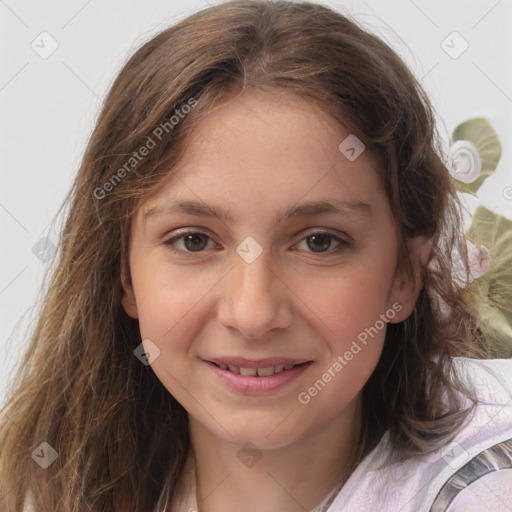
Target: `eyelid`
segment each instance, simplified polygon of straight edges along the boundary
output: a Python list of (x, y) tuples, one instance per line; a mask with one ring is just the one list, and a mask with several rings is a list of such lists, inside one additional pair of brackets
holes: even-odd
[(163, 243), (175, 252), (189, 256), (189, 255), (200, 254), (207, 251), (199, 251), (195, 253), (192, 251), (185, 251), (175, 248), (173, 244), (184, 237), (190, 234), (199, 234), (204, 236), (218, 245), (214, 238), (206, 231), (202, 228), (184, 228), (176, 230), (170, 237), (164, 239)]
[(172, 231), (172, 236), (166, 235), (165, 240), (167, 241), (184, 236), (190, 234), (201, 234), (207, 236), (213, 240), (213, 236), (209, 232), (209, 231), (204, 228), (198, 228), (192, 227), (179, 228)]
[(353, 239), (347, 234), (343, 232), (336, 231), (336, 233), (326, 228), (319, 227), (315, 228), (310, 228), (305, 231), (300, 233), (302, 237), (301, 239), (306, 238), (315, 234), (322, 234), (327, 235), (331, 237), (346, 243), (349, 244), (353, 243)]
[(323, 256), (324, 257), (333, 256), (339, 253), (343, 249), (349, 249), (354, 247), (354, 243), (351, 241), (351, 237), (347, 235), (341, 236), (333, 233), (323, 228), (318, 228), (309, 230), (302, 234), (300, 239), (294, 246), (294, 247), (309, 237), (315, 235), (326, 235), (330, 238), (334, 240), (339, 244), (336, 248), (323, 252), (306, 251), (307, 254)]

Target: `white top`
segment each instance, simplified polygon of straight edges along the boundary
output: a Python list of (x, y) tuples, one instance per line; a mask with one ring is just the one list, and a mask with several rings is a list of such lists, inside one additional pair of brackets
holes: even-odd
[[(389, 450), (389, 440), (387, 432), (373, 451), (367, 455), (352, 474), (326, 512), (429, 512), (438, 493), (450, 476), (479, 453), (496, 444), (512, 438), (512, 359), (478, 360), (459, 357), (454, 359), (454, 365), (462, 370), (460, 375), (473, 384), (479, 402), (470, 421), (447, 446), (433, 454), (382, 468)], [(512, 512), (512, 469), (503, 469), (486, 474), (459, 492), (445, 512)], [(471, 404), (466, 398), (462, 405)]]

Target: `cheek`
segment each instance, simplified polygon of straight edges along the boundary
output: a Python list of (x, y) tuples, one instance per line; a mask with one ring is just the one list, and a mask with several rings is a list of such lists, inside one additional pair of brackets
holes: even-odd
[(201, 302), (216, 283), (215, 274), (202, 272), (199, 267), (173, 266), (166, 262), (156, 261), (151, 261), (145, 264), (135, 268), (133, 272), (133, 280), (139, 318), (139, 322), (142, 335), (151, 338), (152, 336), (163, 342), (168, 339), (174, 339), (177, 343), (182, 336), (174, 336), (173, 333), (178, 331), (185, 324), (190, 324), (189, 319), (201, 309)]
[(386, 294), (381, 288), (363, 278), (352, 277), (337, 280), (335, 285), (331, 282), (326, 294), (327, 287), (315, 288), (315, 298), (311, 308), (316, 314), (309, 316), (313, 331), (318, 338), (318, 344), (324, 347), (323, 354), (315, 371), (298, 397), (299, 404), (320, 422), (330, 422), (354, 400), (370, 377), (378, 362), (383, 348), (388, 320), (394, 312), (387, 307)]
[[(389, 308), (389, 294), (391, 283), (389, 276), (379, 274), (375, 271), (369, 272), (362, 268), (358, 270), (353, 268), (345, 273), (341, 272), (337, 274), (318, 279), (309, 279), (297, 282), (294, 288), (307, 306), (310, 311), (309, 316), (325, 337), (330, 340), (330, 345), (340, 349), (366, 329), (374, 325)], [(378, 325), (382, 328), (380, 320)]]
[(201, 309), (201, 298), (205, 292), (202, 288), (195, 286), (197, 280), (190, 281), (179, 276), (180, 272), (169, 273), (154, 265), (147, 265), (148, 271), (134, 272), (132, 277), (137, 301), (140, 334), (143, 340), (148, 338), (158, 349), (158, 357), (151, 361), (151, 369), (166, 388), (181, 404), (186, 403), (187, 396), (183, 394), (183, 390), (190, 389), (193, 384), (193, 376), (187, 370), (190, 344), (197, 334), (193, 329), (199, 329), (197, 316)]
[(394, 266), (394, 258), (387, 259), (362, 260), (331, 276), (320, 279), (308, 279), (297, 283), (299, 297), (309, 298), (306, 302), (309, 312), (304, 308), (318, 343), (326, 348), (325, 355), (318, 368), (316, 377), (330, 383), (326, 397), (332, 393), (332, 398), (338, 400), (342, 403), (350, 400), (360, 389), (371, 375), (380, 357), (382, 351), (388, 321), (395, 316), (395, 311), (389, 306), (389, 293), (392, 281), (389, 269)]
[(201, 297), (205, 294), (203, 289), (186, 282), (182, 279), (178, 281), (155, 271), (151, 274), (141, 275), (137, 304), (139, 315), (139, 326), (142, 338), (151, 340), (159, 349), (159, 355), (151, 363), (151, 369), (165, 387), (181, 404), (190, 408), (190, 394), (185, 390), (193, 390), (195, 377), (190, 371), (190, 363), (189, 359), (191, 344), (201, 327), (197, 317), (201, 312)]

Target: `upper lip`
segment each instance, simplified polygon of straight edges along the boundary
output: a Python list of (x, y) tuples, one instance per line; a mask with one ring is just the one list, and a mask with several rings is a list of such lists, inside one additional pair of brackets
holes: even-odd
[(311, 360), (297, 358), (283, 357), (278, 357), (254, 359), (250, 359), (242, 357), (216, 357), (209, 359), (203, 359), (206, 361), (219, 364), (223, 364), (247, 368), (265, 368), (278, 365), (287, 365), (291, 364), (296, 365), (308, 362)]

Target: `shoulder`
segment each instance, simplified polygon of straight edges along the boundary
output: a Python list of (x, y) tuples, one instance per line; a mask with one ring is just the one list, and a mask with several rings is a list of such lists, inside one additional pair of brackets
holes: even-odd
[(481, 360), (462, 357), (457, 357), (453, 359), (453, 365), (458, 372), (461, 378), (473, 388), (474, 394), (480, 403), (490, 403), (506, 405), (512, 401), (512, 359), (499, 359)]
[(480, 503), (480, 511), (491, 510), (495, 512), (502, 510), (501, 506), (505, 503), (512, 505), (512, 439), (496, 444), (479, 453), (451, 475), (441, 488), (436, 496), (431, 508), (432, 512), (443, 511), (466, 510), (467, 505), (470, 504), (475, 507)]
[[(512, 510), (512, 359), (479, 360), (466, 358), (455, 358), (453, 362), (463, 380), (471, 386), (473, 398), (478, 401), (473, 416), (466, 426), (444, 450), (444, 457), (451, 460), (450, 465), (449, 477), (439, 490), (433, 502), (432, 511), (441, 510), (451, 512), (491, 511), (496, 512)], [(436, 491), (439, 486), (432, 486)]]
[[(361, 512), (374, 509), (383, 512), (429, 512), (438, 495), (452, 476), (461, 472), (464, 467), (471, 472), (479, 464), (480, 477), (476, 480), (468, 479), (463, 487), (458, 487), (457, 492), (448, 493), (453, 508), (448, 512), (467, 512), (455, 500), (470, 499), (471, 493), (481, 492), (484, 501), (490, 502), (490, 498), (484, 494), (482, 487), (488, 481), (499, 486), (508, 485), (502, 493), (509, 492), (511, 471), (505, 469), (512, 459), (512, 444), (506, 444), (512, 437), (512, 360), (478, 360), (466, 358), (454, 358), (454, 368), (462, 380), (468, 384), (477, 403), (466, 424), (447, 445), (428, 455), (415, 457), (401, 463), (391, 464), (387, 462), (391, 451), (389, 439), (386, 433), (374, 451), (364, 459), (347, 482), (333, 503), (328, 512)], [(490, 471), (488, 466), (495, 463), (495, 453), (488, 449), (499, 445), (506, 459), (499, 471), (497, 466)], [(501, 508), (493, 507), (492, 512), (501, 512)], [(485, 452), (486, 459), (476, 457)], [(466, 405), (463, 400), (462, 406), (471, 405), (468, 398)], [(479, 512), (492, 509), (480, 507)], [(478, 479), (482, 479), (480, 484), (475, 484)], [(448, 511), (445, 507), (437, 510)]]
[(498, 512), (510, 512), (512, 509), (512, 468), (489, 473), (478, 479), (465, 488), (460, 491), (446, 509), (446, 512), (483, 512), (487, 511)]

